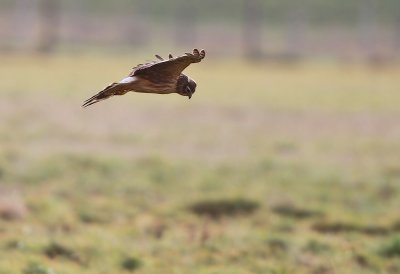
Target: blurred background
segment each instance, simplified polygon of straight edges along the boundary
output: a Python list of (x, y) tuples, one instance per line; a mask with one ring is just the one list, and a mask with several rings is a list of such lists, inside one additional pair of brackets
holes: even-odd
[(299, 58), (333, 58), (349, 60), (370, 59), (377, 61), (390, 61), (399, 57), (400, 37), (400, 4), (395, 0), (374, 1), (368, 0), (335, 1), (330, 3), (315, 0), (291, 1), (234, 0), (228, 4), (224, 1), (141, 1), (132, 1), (118, 0), (114, 2), (89, 0), (85, 1), (41, 0), (4, 0), (1, 4), (1, 41), (0, 48), (4, 51), (29, 50), (43, 53), (63, 50), (68, 51), (89, 47), (118, 50), (122, 48), (128, 51), (149, 50), (159, 49), (159, 44), (169, 48), (184, 48), (199, 43), (215, 54), (229, 56), (261, 57), (289, 61)]
[[(49, 273), (305, 273), (400, 273), (400, 124), (400, 0), (339, 0), (335, 1), (299, 0), (164, 1), (90, 0), (1, 0), (0, 5), (0, 273), (44, 274)], [(173, 94), (164, 96), (134, 93), (104, 101), (86, 109), (81, 108), (82, 102), (110, 83), (124, 78), (136, 64), (153, 59), (154, 54), (177, 56), (194, 48), (204, 48), (208, 54), (201, 63), (190, 66), (185, 72), (199, 84), (192, 100)]]

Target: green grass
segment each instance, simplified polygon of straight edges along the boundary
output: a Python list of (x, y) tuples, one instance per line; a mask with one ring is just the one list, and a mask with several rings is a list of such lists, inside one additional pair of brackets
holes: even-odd
[(360, 66), (317, 63), (292, 66), (248, 63), (210, 59), (189, 69), (188, 73), (199, 82), (198, 90), (191, 100), (176, 95), (160, 96), (133, 94), (111, 99), (88, 109), (80, 109), (81, 102), (109, 82), (122, 78), (141, 57), (104, 56), (96, 55), (40, 57), (30, 56), (2, 56), (0, 92), (0, 273), (301, 273), (397, 273), (400, 195), (399, 137), (399, 67), (375, 69)]

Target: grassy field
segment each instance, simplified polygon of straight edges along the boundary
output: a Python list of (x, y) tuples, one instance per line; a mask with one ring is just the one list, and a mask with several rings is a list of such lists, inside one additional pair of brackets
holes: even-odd
[(88, 55), (43, 57), (27, 56), (1, 56), (0, 83), (0, 273), (44, 274), (49, 273), (232, 273), (316, 274), (341, 273), (400, 273), (400, 255), (400, 67), (370, 68), (350, 64), (320, 63), (291, 65), (261, 64), (209, 59), (187, 71), (198, 83), (198, 90), (191, 100), (177, 95), (159, 96), (133, 93), (106, 101), (87, 109), (80, 108), (81, 102), (110, 82), (121, 79), (143, 56), (102, 55), (93, 53)]

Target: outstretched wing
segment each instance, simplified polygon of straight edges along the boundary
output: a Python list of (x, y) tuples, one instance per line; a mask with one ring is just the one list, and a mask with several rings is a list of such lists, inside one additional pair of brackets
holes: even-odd
[(140, 76), (146, 79), (151, 80), (157, 79), (160, 80), (164, 79), (168, 80), (173, 79), (177, 79), (184, 69), (193, 63), (197, 63), (201, 61), (205, 56), (205, 51), (203, 50), (194, 49), (192, 53), (186, 53), (182, 56), (176, 57), (175, 58), (170, 55), (168, 60), (165, 60), (158, 55), (155, 56), (160, 60), (136, 66), (133, 70), (128, 76)]

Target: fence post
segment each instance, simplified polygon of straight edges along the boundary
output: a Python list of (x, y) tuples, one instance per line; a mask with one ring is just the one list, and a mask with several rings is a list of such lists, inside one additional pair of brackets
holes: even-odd
[(262, 6), (259, 0), (243, 0), (243, 29), (242, 40), (245, 57), (249, 59), (254, 60), (263, 57), (262, 42), (262, 21), (263, 17)]
[(37, 47), (37, 51), (43, 53), (48, 53), (52, 51), (58, 41), (58, 35), (60, 19), (60, 0), (40, 0), (38, 5), (39, 17), (39, 33)]
[(305, 41), (306, 19), (306, 10), (303, 3), (299, 3), (295, 2), (289, 11), (288, 22), (288, 27), (286, 41), (287, 45), (285, 54), (288, 59), (293, 61), (299, 59), (304, 52), (305, 48)]
[(377, 59), (378, 55), (377, 50), (377, 44), (376, 39), (377, 41), (376, 33), (377, 21), (377, 5), (376, 0), (359, 0), (359, 16), (360, 34), (361, 44), (360, 46), (363, 52), (366, 59), (373, 62)]
[(395, 38), (395, 50), (397, 53), (397, 57), (400, 57), (400, 7), (399, 7), (396, 14), (396, 19), (394, 28), (395, 34), (394, 32)]
[(29, 45), (30, 38), (34, 24), (34, 19), (32, 15), (32, 10), (34, 9), (34, 5), (36, 5), (35, 1), (25, 0), (16, 0), (15, 3), (13, 16), (12, 29), (12, 47), (19, 50), (33, 45)]
[(175, 32), (175, 43), (179, 46), (187, 46), (194, 47), (197, 41), (197, 30), (196, 26), (197, 20), (197, 11), (196, 7), (194, 3), (189, 1), (183, 1), (178, 4), (176, 9)]

